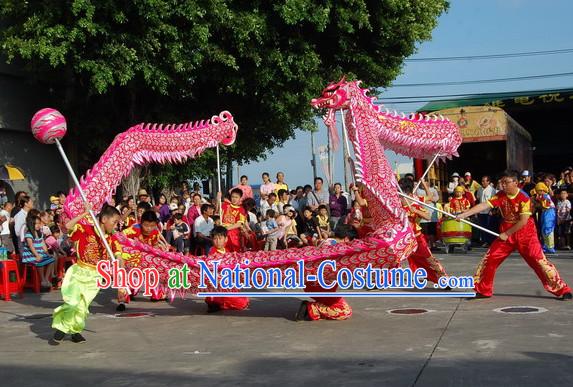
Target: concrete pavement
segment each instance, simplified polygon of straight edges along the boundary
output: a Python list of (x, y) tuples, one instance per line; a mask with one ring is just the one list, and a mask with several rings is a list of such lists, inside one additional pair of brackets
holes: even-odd
[[(154, 312), (154, 317), (116, 318), (112, 291), (100, 292), (92, 306), (85, 336), (89, 342), (80, 345), (67, 341), (58, 346), (49, 346), (51, 311), (62, 302), (59, 292), (39, 295), (25, 293), (24, 299), (0, 303), (0, 385), (5, 386), (79, 386), (83, 384), (113, 386), (218, 385), (307, 385), (476, 386), (488, 385), (519, 386), (573, 386), (573, 302), (562, 302), (545, 292), (534, 273), (519, 256), (513, 255), (507, 259), (498, 272), (494, 298), (469, 301), (461, 299), (354, 298), (349, 300), (355, 315), (348, 321), (294, 322), (293, 317), (300, 303), (299, 299), (253, 299), (248, 311), (207, 314), (205, 304), (199, 299), (176, 300), (173, 304), (149, 302), (141, 298), (130, 305), (129, 312)], [(438, 255), (450, 274), (471, 275), (485, 250), (474, 251), (469, 254)], [(573, 254), (562, 254), (551, 258), (568, 284), (573, 284)], [(533, 314), (504, 314), (493, 310), (509, 306), (533, 306), (547, 311)], [(415, 315), (394, 315), (387, 311), (396, 308), (426, 308), (431, 312)]]

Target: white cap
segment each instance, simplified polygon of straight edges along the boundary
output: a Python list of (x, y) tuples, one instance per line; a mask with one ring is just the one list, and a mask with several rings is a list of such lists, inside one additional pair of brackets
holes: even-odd
[(455, 172), (450, 176), (455, 177), (460, 177), (460, 175), (456, 172)]
[(464, 176), (471, 176), (471, 174), (468, 170), (468, 172), (466, 172)]
[(528, 170), (524, 170), (522, 173), (522, 176), (530, 176), (530, 172)]

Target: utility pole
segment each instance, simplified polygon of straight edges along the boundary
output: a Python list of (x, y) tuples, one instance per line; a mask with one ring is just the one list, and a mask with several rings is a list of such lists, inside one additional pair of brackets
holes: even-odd
[(314, 131), (315, 130), (311, 131), (311, 152), (312, 156), (311, 163), (313, 170), (313, 182), (316, 177), (317, 177), (316, 164), (316, 160), (314, 148)]
[(330, 130), (327, 126), (327, 155), (328, 175), (324, 178), (328, 179), (329, 183), (328, 186), (332, 186), (333, 185), (332, 176), (332, 165), (331, 159), (332, 161), (331, 154), (331, 137)]
[[(343, 144), (342, 149), (343, 153), (343, 157), (344, 179), (344, 190), (348, 189), (348, 167), (347, 163), (348, 163), (347, 143), (348, 142), (346, 130), (344, 130), (344, 122), (343, 124), (343, 128), (342, 132), (343, 136)], [(344, 115), (341, 110), (341, 120), (344, 120)]]

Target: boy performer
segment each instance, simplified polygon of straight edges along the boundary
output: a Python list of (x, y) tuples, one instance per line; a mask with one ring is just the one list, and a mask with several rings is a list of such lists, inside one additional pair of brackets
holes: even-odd
[[(160, 249), (164, 251), (168, 251), (168, 245), (159, 231), (158, 226), (159, 220), (156, 214), (153, 210), (147, 210), (140, 215), (140, 223), (131, 226), (123, 231), (123, 234), (130, 239), (137, 239), (141, 242)], [(118, 311), (125, 311), (126, 307), (125, 304), (130, 302), (130, 297), (125, 289), (118, 289), (118, 305), (116, 309)], [(151, 301), (160, 301), (166, 298), (164, 292), (157, 289), (152, 289)], [(132, 289), (131, 291), (133, 296), (137, 293)]]
[[(72, 265), (66, 272), (61, 289), (64, 304), (54, 310), (52, 326), (56, 330), (53, 338), (56, 343), (61, 342), (67, 334), (71, 334), (71, 338), (74, 343), (82, 343), (86, 341), (80, 332), (84, 329), (89, 310), (89, 305), (98, 293), (97, 281), (100, 277), (96, 269), (99, 260), (110, 260), (107, 251), (90, 218), (84, 218), (90, 213), (87, 211), (67, 222), (66, 226), (70, 240), (75, 242), (78, 259), (76, 264)], [(101, 228), (105, 233), (105, 237), (116, 257), (122, 259), (129, 258), (128, 254), (122, 253), (120, 244), (112, 235), (120, 219), (120, 213), (115, 207), (105, 206), (99, 214), (98, 219)]]
[(245, 210), (241, 205), (241, 198), (243, 194), (242, 190), (238, 188), (231, 189), (231, 202), (226, 201), (222, 203), (222, 221), (223, 225), (228, 231), (228, 241), (225, 247), (230, 252), (237, 252), (242, 251), (241, 235), (241, 231), (244, 227), (248, 227), (247, 219)]
[[(325, 320), (346, 320), (352, 316), (352, 309), (343, 297), (313, 297), (313, 301), (302, 301), (298, 311), (295, 317), (296, 321), (308, 321)], [(321, 244), (333, 245), (340, 243), (348, 243), (357, 237), (357, 233), (350, 225), (341, 225), (336, 229), (334, 238), (325, 239)], [(337, 285), (330, 289), (325, 289), (320, 286), (318, 282), (306, 282), (304, 292), (336, 292)]]
[[(427, 244), (426, 239), (419, 224), (419, 220), (424, 219), (428, 220), (432, 217), (422, 206), (416, 203), (411, 203), (409, 206), (407, 199), (402, 198), (402, 207), (406, 212), (417, 241), (417, 248), (408, 258), (410, 269), (414, 272), (419, 268), (425, 269), (427, 273), (427, 279), (432, 282), (436, 283), (440, 277), (446, 277), (447, 273), (442, 265), (432, 254)], [(403, 178), (398, 181), (400, 187), (405, 194), (413, 197), (414, 182), (411, 179)], [(425, 200), (423, 198), (419, 198), (420, 202)]]
[(470, 209), (471, 205), (470, 201), (465, 197), (466, 189), (462, 186), (457, 186), (454, 190), (454, 197), (451, 198), (446, 206), (445, 210), (455, 215), (459, 214)]
[(564, 300), (569, 300), (573, 298), (570, 288), (561, 278), (556, 268), (545, 256), (538, 238), (535, 224), (531, 216), (531, 199), (527, 194), (519, 189), (518, 173), (514, 171), (505, 171), (500, 181), (502, 190), (488, 200), (459, 215), (457, 219), (463, 219), (489, 208), (499, 207), (503, 219), (500, 228), (500, 235), (493, 243), (478, 266), (474, 278), (475, 284), (476, 298), (484, 298), (491, 297), (493, 293), (493, 285), (495, 273), (500, 264), (516, 249), (532, 269), (533, 269), (547, 291)]
[[(208, 313), (218, 312), (220, 310), (242, 310), (248, 308), (249, 304), (249, 299), (246, 297), (206, 297), (205, 301), (206, 301), (208, 308)], [(226, 228), (222, 226), (215, 226), (212, 231), (211, 236), (212, 236), (213, 246), (207, 255), (214, 256), (228, 252), (225, 247), (228, 243), (228, 232)]]

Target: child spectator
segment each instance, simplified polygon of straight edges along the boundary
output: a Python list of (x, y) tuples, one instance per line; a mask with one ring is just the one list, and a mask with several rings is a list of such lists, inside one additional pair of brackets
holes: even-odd
[(352, 205), (352, 209), (351, 211), (347, 216), (344, 223), (351, 226), (356, 230), (360, 229), (362, 227), (363, 223), (363, 216), (361, 208), (361, 206), (357, 200), (355, 200)]
[(319, 205), (318, 210), (317, 218), (320, 234), (320, 239), (328, 239), (331, 233), (330, 224), (330, 219), (328, 214), (328, 210), (326, 205)]
[(287, 227), (285, 232), (286, 238), (286, 246), (288, 247), (290, 243), (296, 244), (297, 247), (303, 247), (303, 242), (299, 237), (297, 231), (296, 213), (295, 209), (291, 206), (285, 206), (286, 215), (290, 219), (290, 223)]
[(559, 247), (567, 250), (571, 250), (570, 243), (571, 217), (571, 203), (568, 199), (568, 193), (566, 189), (561, 189), (559, 192), (559, 197), (557, 205), (558, 223), (558, 227)]
[(190, 233), (190, 229), (188, 224), (183, 221), (183, 215), (180, 213), (176, 213), (173, 218), (174, 218), (174, 223), (168, 233), (167, 241), (172, 245), (176, 247), (178, 253), (185, 253), (185, 242), (188, 238)]
[(535, 208), (536, 214), (538, 218), (539, 226), (539, 230), (541, 234), (543, 242), (543, 252), (551, 254), (555, 254), (554, 243), (554, 230), (556, 222), (555, 206), (551, 199), (551, 197), (548, 193), (550, 190), (545, 183), (540, 182), (535, 185), (535, 189), (532, 193), (532, 202)]
[(15, 252), (13, 241), (10, 232), (11, 215), (10, 215), (13, 208), (13, 203), (9, 202), (3, 204), (3, 208), (0, 212), (0, 238), (2, 246), (7, 249), (9, 253)]
[(51, 235), (50, 225), (52, 224), (53, 219), (47, 211), (42, 211), (39, 216), (42, 223), (42, 227), (41, 231), (45, 238), (46, 237), (50, 235)]
[(48, 254), (46, 244), (45, 246), (43, 235), (41, 231), (42, 227), (42, 222), (38, 216), (27, 216), (24, 234), (24, 240), (22, 252), (22, 262), (36, 265), (40, 270), (42, 288), (49, 290), (51, 288), (52, 284), (54, 258)]
[(277, 223), (275, 219), (276, 215), (276, 211), (269, 209), (266, 213), (266, 220), (265, 224), (266, 232), (265, 230), (266, 240), (264, 250), (267, 251), (272, 251), (276, 250), (278, 239), (278, 234), (279, 228)]
[(308, 206), (303, 210), (303, 218), (301, 224), (300, 233), (300, 237), (304, 245), (316, 245), (318, 237), (318, 226), (316, 221), (313, 215), (312, 209)]
[(66, 256), (66, 252), (60, 247), (60, 239), (62, 234), (60, 228), (56, 225), (52, 225), (50, 228), (50, 233), (47, 237), (45, 234), (45, 243), (48, 248), (48, 251), (54, 255), (57, 262), (57, 259), (61, 258)]

